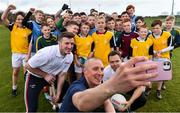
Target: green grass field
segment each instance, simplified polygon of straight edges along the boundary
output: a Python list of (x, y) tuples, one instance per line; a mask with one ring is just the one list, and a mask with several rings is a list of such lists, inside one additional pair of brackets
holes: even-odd
[[(11, 76), (12, 72), (11, 65), (11, 57), (9, 32), (6, 28), (1, 25), (0, 26), (0, 68), (0, 112), (25, 112), (24, 98), (23, 94), (24, 88), (24, 80), (23, 75), (21, 72), (20, 77), (18, 91), (18, 96), (16, 97), (12, 97), (11, 94)], [(180, 48), (174, 51), (172, 60), (173, 64), (173, 80), (171, 81), (166, 82), (167, 90), (163, 91), (162, 92), (163, 99), (158, 101), (155, 97), (155, 86), (149, 97), (146, 105), (142, 108), (137, 111), (144, 112), (163, 112), (175, 112), (180, 111), (180, 69), (180, 61), (178, 60), (180, 57)], [(40, 101), (39, 103), (39, 107), (38, 111), (43, 112), (51, 112), (51, 104), (47, 103), (43, 96), (41, 95)]]
[[(0, 112), (23, 112), (25, 111), (24, 98), (24, 78), (22, 72), (20, 73), (18, 91), (18, 96), (16, 97), (11, 96), (11, 78), (12, 74), (11, 61), (10, 41), (9, 35), (10, 37), (9, 30), (4, 27), (1, 24), (0, 26), (0, 59), (1, 57), (0, 64), (0, 101)], [(50, 104), (46, 102), (46, 100), (41, 96), (39, 103), (39, 110), (37, 111), (46, 112), (44, 111), (48, 112), (52, 111), (51, 108)]]

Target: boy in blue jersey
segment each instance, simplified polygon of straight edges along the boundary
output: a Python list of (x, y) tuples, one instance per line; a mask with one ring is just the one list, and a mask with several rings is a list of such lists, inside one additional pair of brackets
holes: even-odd
[[(30, 43), (28, 55), (27, 60), (31, 57), (29, 56), (33, 56), (35, 54), (36, 50), (36, 41), (39, 36), (42, 35), (41, 28), (41, 24), (44, 18), (44, 14), (43, 11), (39, 10), (36, 10), (36, 12), (34, 8), (30, 8), (30, 10), (25, 17), (22, 24), (28, 28), (32, 30), (31, 38), (31, 42)], [(34, 12), (35, 14), (35, 20), (33, 21), (28, 21), (31, 16)]]
[(87, 21), (90, 25), (90, 30), (88, 34), (91, 35), (95, 32), (96, 32), (95, 23), (95, 16), (91, 14), (92, 15), (88, 15), (88, 17)]
[(47, 24), (50, 26), (52, 35), (56, 36), (57, 37), (61, 34), (60, 30), (56, 27), (55, 21), (53, 17), (49, 16), (47, 16), (46, 19)]
[(135, 24), (135, 20), (137, 16), (133, 14), (135, 13), (135, 7), (132, 5), (128, 5), (126, 8), (126, 10), (129, 16), (130, 16), (132, 27), (132, 31), (134, 31), (136, 26)]

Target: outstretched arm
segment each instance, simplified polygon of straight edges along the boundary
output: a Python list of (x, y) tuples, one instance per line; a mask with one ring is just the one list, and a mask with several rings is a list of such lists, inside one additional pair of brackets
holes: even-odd
[(29, 12), (27, 14), (23, 20), (22, 25), (27, 27), (28, 28), (32, 30), (33, 26), (31, 22), (30, 23), (28, 22), (30, 17), (31, 17), (31, 16), (35, 11), (35, 9), (34, 8), (30, 8)]
[[(150, 84), (146, 80), (157, 76), (157, 73), (145, 74), (140, 74), (146, 70), (157, 69), (157, 64), (149, 65), (146, 64), (139, 66), (134, 67), (135, 64), (139, 62), (142, 62), (148, 60), (144, 57), (135, 57), (137, 58), (132, 58), (132, 59), (122, 64), (121, 65), (117, 70), (114, 77), (113, 75), (113, 77), (102, 84), (96, 87), (85, 90), (84, 91), (76, 92), (72, 97), (73, 104), (81, 111), (92, 111), (100, 106), (104, 104), (104, 102), (114, 94), (122, 92), (120, 93), (123, 93), (129, 91), (139, 86), (147, 86)], [(89, 104), (84, 104), (84, 103), (88, 103)]]
[(13, 5), (9, 5), (8, 7), (3, 13), (1, 17), (2, 22), (6, 25), (4, 26), (8, 26), (10, 23), (8, 19), (7, 18), (8, 15), (11, 10), (15, 10), (17, 8)]

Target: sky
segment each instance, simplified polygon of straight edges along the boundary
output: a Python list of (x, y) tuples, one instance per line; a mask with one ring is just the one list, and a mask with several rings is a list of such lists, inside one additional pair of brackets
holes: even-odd
[[(173, 0), (0, 0), (0, 10), (2, 11), (6, 9), (9, 4), (13, 4), (17, 7), (17, 11), (22, 10), (20, 11), (28, 12), (29, 9), (32, 8), (43, 10), (45, 13), (54, 14), (62, 7), (63, 3), (64, 3), (68, 4), (71, 8), (73, 12), (79, 12), (83, 11), (89, 14), (89, 10), (92, 8), (94, 8), (101, 12), (101, 11), (104, 12), (111, 14), (112, 12), (116, 12), (119, 14), (125, 10), (127, 5), (131, 4), (135, 6), (135, 14), (141, 16), (157, 16), (163, 14), (171, 14), (172, 4), (172, 2)], [(177, 6), (180, 5), (180, 0), (174, 0), (174, 13), (175, 15), (179, 10), (180, 12), (180, 7)]]

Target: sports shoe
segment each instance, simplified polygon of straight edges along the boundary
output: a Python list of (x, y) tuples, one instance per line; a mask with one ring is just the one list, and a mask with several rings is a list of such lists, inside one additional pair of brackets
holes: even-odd
[(163, 82), (161, 89), (166, 90), (165, 82)]
[(157, 99), (160, 99), (158, 100), (162, 99), (162, 96), (160, 90), (157, 90), (156, 95)]
[(146, 97), (147, 96), (151, 93), (151, 88), (146, 88), (145, 93)]
[(13, 88), (11, 93), (13, 96), (17, 96), (17, 88), (15, 91)]
[(52, 97), (47, 93), (44, 93), (45, 98), (49, 101), (52, 101)]

